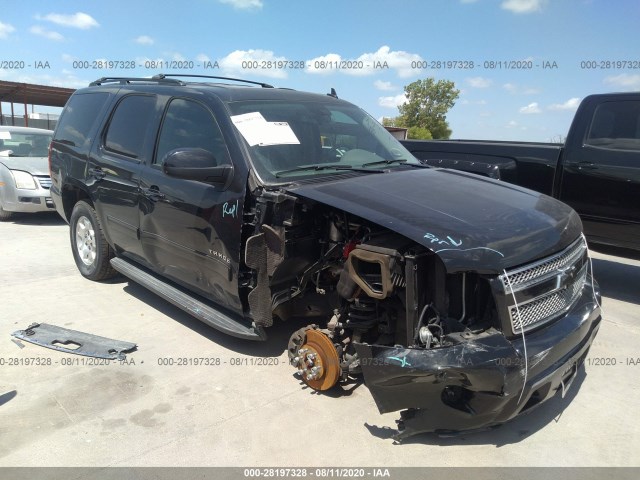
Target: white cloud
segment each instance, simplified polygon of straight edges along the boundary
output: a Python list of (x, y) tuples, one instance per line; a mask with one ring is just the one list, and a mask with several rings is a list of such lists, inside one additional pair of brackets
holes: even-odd
[(486, 78), (480, 77), (471, 77), (466, 80), (469, 85), (474, 88), (487, 88), (492, 84), (492, 80)]
[(75, 56), (68, 54), (65, 53), (61, 55), (62, 60), (67, 63), (70, 63), (78, 59)]
[(276, 57), (272, 51), (257, 49), (249, 50), (236, 50), (220, 60), (219, 64), (222, 69), (229, 74), (239, 74), (244, 75), (255, 72), (257, 75), (275, 78), (287, 78), (287, 71), (283, 69), (273, 69), (269, 68), (265, 69), (257, 68), (243, 68), (243, 62), (248, 62), (259, 67), (262, 62), (271, 62), (286, 61), (286, 57)]
[(507, 123), (506, 128), (513, 128), (518, 126), (518, 123), (516, 121), (512, 120)]
[(0, 39), (2, 39), (7, 38), (9, 34), (13, 33), (16, 29), (11, 25), (0, 22)]
[(561, 111), (564, 110), (576, 110), (580, 103), (581, 98), (574, 97), (561, 104), (553, 104), (548, 107), (549, 110)]
[(94, 27), (98, 27), (99, 23), (91, 16), (85, 13), (77, 12), (77, 13), (69, 15), (53, 13), (48, 14), (44, 16), (35, 16), (39, 20), (44, 20), (49, 21), (58, 25), (86, 30)]
[(519, 109), (520, 114), (536, 114), (541, 113), (541, 110), (537, 102), (532, 102), (526, 106)]
[(548, 0), (504, 0), (501, 5), (501, 8), (512, 12), (518, 14), (523, 14), (532, 13), (540, 10), (544, 7)]
[(405, 78), (414, 74), (416, 70), (411, 67), (412, 62), (417, 62), (423, 60), (419, 55), (410, 53), (405, 51), (392, 51), (389, 46), (385, 46), (379, 47), (378, 51), (371, 53), (365, 53), (359, 56), (355, 61), (364, 63), (364, 69), (347, 70), (346, 73), (351, 73), (355, 75), (364, 74), (371, 74), (381, 71), (376, 66), (383, 66), (386, 64), (391, 70), (395, 70), (399, 76)]
[(379, 90), (386, 91), (391, 91), (397, 89), (390, 83), (392, 82), (377, 80), (374, 83), (375, 88)]
[(53, 31), (47, 30), (43, 27), (36, 25), (38, 26), (33, 26), (29, 29), (30, 33), (41, 36), (50, 40), (55, 41), (63, 41), (64, 37), (60, 33)]
[(342, 59), (340, 55), (332, 53), (322, 56), (316, 57), (306, 62), (307, 66), (306, 70), (308, 73), (323, 74), (329, 74), (337, 71), (336, 66), (339, 66), (342, 61)]
[(383, 107), (390, 108), (396, 108), (404, 103), (408, 100), (404, 94), (398, 94), (400, 95), (384, 97), (379, 97), (378, 104)]
[(224, 4), (228, 4), (232, 6), (237, 9), (247, 10), (262, 9), (263, 5), (263, 0), (219, 0), (219, 2)]
[(317, 57), (307, 61), (307, 72), (320, 74), (343, 73), (348, 75), (361, 76), (370, 75), (383, 72), (390, 70), (395, 70), (397, 75), (402, 78), (410, 77), (417, 72), (412, 66), (412, 62), (418, 62), (422, 60), (419, 55), (403, 51), (392, 51), (389, 46), (382, 46), (375, 52), (364, 53), (354, 59), (343, 59), (340, 55), (333, 53)]
[(621, 88), (625, 90), (640, 90), (640, 75), (636, 74), (622, 74), (615, 76), (610, 76), (605, 78), (604, 81), (605, 84), (611, 85), (617, 88)]
[(186, 59), (183, 55), (178, 52), (175, 52), (170, 54), (172, 60), (174, 61), (181, 62), (186, 61)]
[(537, 88), (527, 87), (521, 87), (516, 84), (508, 83), (501, 86), (511, 94), (515, 94), (530, 95), (539, 94), (541, 90)]
[(210, 58), (205, 54), (198, 54), (196, 57), (196, 61), (201, 62), (209, 62), (210, 60)]
[(145, 45), (149, 46), (154, 44), (154, 39), (151, 37), (146, 35), (142, 35), (137, 37), (134, 41), (139, 44), (141, 45)]

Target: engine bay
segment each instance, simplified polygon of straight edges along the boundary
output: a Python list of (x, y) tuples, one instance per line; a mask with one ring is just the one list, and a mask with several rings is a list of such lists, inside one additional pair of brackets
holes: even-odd
[[(328, 206), (281, 194), (277, 196), (263, 195), (251, 210), (245, 214), (249, 247), (258, 236), (268, 251), (266, 264), (271, 311), (274, 317), (285, 321), (290, 318), (311, 317), (314, 322), (292, 334), (288, 346), (289, 359), (305, 383), (315, 390), (327, 390), (339, 382), (362, 373), (362, 364), (354, 345), (364, 344), (417, 349), (435, 349), (451, 347), (491, 328), (501, 329), (488, 278), (472, 272), (447, 274), (443, 263), (431, 250), (372, 222)], [(255, 292), (267, 288), (259, 270), (244, 271), (242, 289), (254, 321), (268, 326), (271, 319), (259, 319), (255, 313), (266, 310), (250, 300), (261, 295)], [(245, 255), (253, 266), (255, 255), (248, 246)]]

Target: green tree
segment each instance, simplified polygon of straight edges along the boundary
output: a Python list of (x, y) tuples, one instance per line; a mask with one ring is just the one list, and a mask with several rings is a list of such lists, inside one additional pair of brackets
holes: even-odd
[(418, 80), (404, 87), (405, 94), (407, 101), (399, 107), (400, 116), (390, 119), (383, 119), (384, 125), (408, 128), (408, 138), (423, 138), (446, 139), (450, 137), (451, 131), (446, 120), (446, 114), (454, 105), (460, 91), (455, 88), (454, 82), (446, 80), (440, 80), (436, 82), (433, 78)]
[(425, 140), (432, 139), (433, 137), (431, 131), (425, 127), (419, 127), (415, 126), (408, 128), (407, 137), (408, 139)]

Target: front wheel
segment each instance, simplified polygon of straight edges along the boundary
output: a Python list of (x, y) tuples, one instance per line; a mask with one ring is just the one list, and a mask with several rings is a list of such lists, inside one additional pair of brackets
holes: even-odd
[(3, 210), (1, 204), (0, 205), (0, 221), (6, 221), (10, 220), (13, 216), (13, 212), (10, 212)]
[(107, 279), (115, 276), (117, 272), (110, 266), (110, 260), (114, 255), (111, 248), (105, 239), (101, 225), (94, 208), (86, 202), (80, 200), (73, 208), (70, 221), (70, 241), (75, 262), (82, 275), (91, 280), (98, 281)]

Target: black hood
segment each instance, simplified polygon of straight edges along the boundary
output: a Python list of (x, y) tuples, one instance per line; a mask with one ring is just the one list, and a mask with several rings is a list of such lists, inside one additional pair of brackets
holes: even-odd
[(481, 273), (496, 273), (552, 254), (567, 246), (580, 235), (582, 228), (578, 215), (568, 206), (550, 197), (520, 187), (458, 171), (442, 169), (412, 169), (383, 174), (372, 174), (320, 183), (294, 185), (286, 188), (290, 193), (340, 209), (363, 218), (404, 236), (434, 251), (444, 262), (448, 272), (471, 270)]

